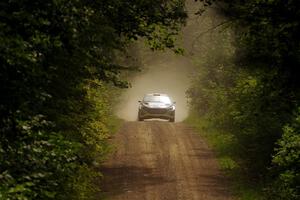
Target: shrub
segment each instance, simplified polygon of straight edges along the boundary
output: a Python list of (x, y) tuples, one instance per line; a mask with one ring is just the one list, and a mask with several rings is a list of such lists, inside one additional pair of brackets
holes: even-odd
[(284, 126), (284, 133), (282, 137), (278, 142), (278, 146), (275, 150), (275, 154), (272, 161), (273, 165), (272, 170), (274, 178), (275, 179), (272, 185), (268, 188), (269, 194), (272, 199), (279, 199), (294, 200), (299, 199), (300, 195), (300, 174), (299, 170), (300, 162), (300, 112), (298, 112), (296, 116), (294, 121), (288, 125)]

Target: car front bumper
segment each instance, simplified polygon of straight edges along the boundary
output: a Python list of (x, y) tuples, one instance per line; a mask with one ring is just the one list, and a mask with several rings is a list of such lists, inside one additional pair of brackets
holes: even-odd
[(175, 109), (171, 109), (167, 108), (168, 109), (156, 108), (150, 108), (144, 107), (139, 109), (139, 113), (138, 114), (140, 119), (149, 119), (153, 118), (168, 119), (174, 119), (175, 117)]

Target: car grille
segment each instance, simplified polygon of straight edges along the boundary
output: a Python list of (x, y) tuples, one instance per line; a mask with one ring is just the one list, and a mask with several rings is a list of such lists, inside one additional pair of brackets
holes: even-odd
[(163, 114), (167, 112), (167, 109), (155, 108), (150, 108), (144, 107), (143, 110), (144, 110), (148, 113), (153, 114)]

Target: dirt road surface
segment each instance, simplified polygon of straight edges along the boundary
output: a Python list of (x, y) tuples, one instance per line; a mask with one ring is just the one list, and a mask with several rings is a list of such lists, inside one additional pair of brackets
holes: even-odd
[[(101, 188), (104, 195), (108, 200), (226, 200), (233, 199), (228, 190), (230, 184), (224, 177), (219, 169), (214, 153), (210, 150), (201, 137), (185, 124), (181, 123), (188, 115), (188, 100), (186, 96), (186, 92), (190, 86), (193, 78), (199, 74), (197, 66), (202, 65), (207, 58), (201, 60), (206, 56), (207, 49), (214, 48), (216, 29), (223, 20), (214, 9), (208, 10), (200, 16), (193, 15), (199, 10), (199, 1), (187, 0), (186, 5), (189, 17), (178, 41), (185, 50), (185, 55), (176, 55), (171, 51), (159, 52), (152, 52), (139, 43), (134, 46), (131, 56), (137, 60), (141, 69), (140, 73), (129, 78), (132, 87), (123, 92), (116, 109), (116, 116), (127, 121), (112, 140), (116, 150), (100, 169), (104, 176)], [(163, 121), (151, 121), (137, 122), (138, 100), (142, 99), (145, 93), (167, 93), (176, 103), (176, 124)], [(207, 55), (212, 59), (218, 59), (217, 55)]]
[(146, 121), (142, 122), (126, 122), (112, 141), (116, 147), (116, 151), (112, 154), (110, 159), (103, 165), (102, 170), (104, 177), (102, 189), (106, 199), (117, 200), (228, 200), (232, 198), (228, 190), (228, 182), (224, 177), (218, 168), (217, 162), (213, 153), (201, 138), (193, 130), (183, 123), (172, 123), (161, 121)]

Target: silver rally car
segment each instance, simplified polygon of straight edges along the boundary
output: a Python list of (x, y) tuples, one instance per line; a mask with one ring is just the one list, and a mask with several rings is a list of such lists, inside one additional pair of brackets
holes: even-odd
[(175, 120), (175, 102), (172, 102), (169, 96), (165, 94), (155, 93), (151, 93), (153, 94), (146, 94), (143, 99), (142, 101), (139, 101), (140, 105), (139, 104), (138, 119), (139, 121), (143, 121), (145, 119), (150, 119), (154, 118), (165, 119), (169, 120), (170, 122), (174, 122)]

